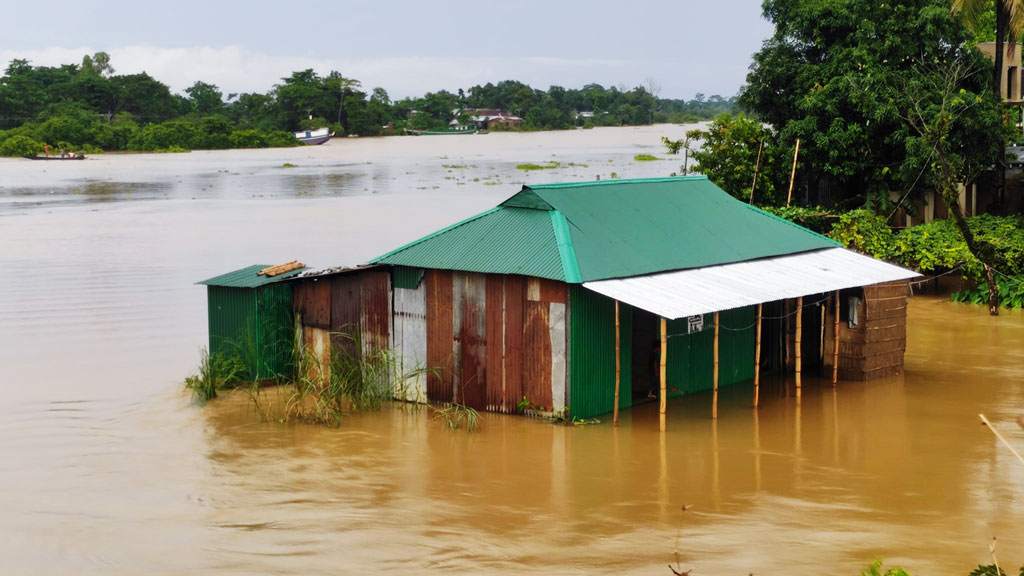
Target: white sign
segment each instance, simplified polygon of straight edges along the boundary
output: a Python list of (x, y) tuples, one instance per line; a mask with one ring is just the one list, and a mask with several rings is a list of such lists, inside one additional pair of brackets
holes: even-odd
[(694, 316), (689, 316), (687, 320), (688, 320), (688, 332), (691, 334), (697, 332), (703, 331), (703, 315), (696, 315)]

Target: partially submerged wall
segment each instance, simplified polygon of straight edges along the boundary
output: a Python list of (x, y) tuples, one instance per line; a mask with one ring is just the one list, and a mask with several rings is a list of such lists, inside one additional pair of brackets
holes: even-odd
[[(869, 380), (897, 375), (903, 371), (907, 331), (907, 303), (908, 285), (905, 280), (868, 286), (850, 291), (843, 291), (841, 295), (838, 376), (840, 380)], [(825, 366), (833, 367), (834, 339), (834, 305), (826, 314)], [(851, 325), (851, 314), (855, 315), (856, 325)], [(856, 299), (855, 305), (850, 307), (851, 297)]]

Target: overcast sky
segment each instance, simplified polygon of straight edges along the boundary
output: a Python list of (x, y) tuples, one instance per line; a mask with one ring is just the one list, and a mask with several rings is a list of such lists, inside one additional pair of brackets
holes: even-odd
[(383, 86), (394, 99), (513, 78), (542, 89), (554, 84), (576, 89), (589, 82), (635, 87), (651, 76), (660, 84), (662, 97), (691, 99), (697, 92), (732, 96), (742, 84), (752, 56), (772, 29), (761, 17), (760, 0), (666, 0), (642, 1), (558, 0), (514, 2), (384, 1), (306, 0), (302, 2), (255, 0), (246, 1), (178, 0), (163, 2), (104, 0), (50, 2), (0, 1), (3, 17), (0, 57), (5, 66), (13, 58), (26, 58), (37, 66), (80, 62), (83, 55), (106, 50), (117, 73), (146, 72), (178, 92), (198, 80), (217, 84), (223, 92), (263, 92), (293, 71), (311, 68), (324, 75), (333, 70), (362, 81), (364, 88)]

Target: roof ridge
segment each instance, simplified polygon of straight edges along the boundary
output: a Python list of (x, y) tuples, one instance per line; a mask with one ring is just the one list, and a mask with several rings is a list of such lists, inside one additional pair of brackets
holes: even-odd
[(376, 264), (389, 257), (441, 235), (449, 231), (505, 208), (504, 206), (499, 205), (490, 209), (450, 225), (395, 249), (370, 260), (369, 264)]
[(607, 180), (537, 184), (524, 185), (524, 188), (535, 189), (554, 189), (587, 187), (602, 186), (622, 184), (639, 184), (690, 181), (699, 181), (708, 180), (707, 176), (703, 175), (688, 175), (684, 176), (653, 178), (617, 179)]
[(582, 276), (579, 267), (567, 219), (560, 211), (554, 209), (549, 211), (554, 234), (562, 265), (564, 281), (568, 283), (582, 283)]
[(757, 207), (735, 199), (749, 209), (798, 229), (804, 232), (807, 232), (813, 235), (826, 240), (834, 244), (839, 247), (845, 247), (843, 244), (835, 240), (789, 220)]

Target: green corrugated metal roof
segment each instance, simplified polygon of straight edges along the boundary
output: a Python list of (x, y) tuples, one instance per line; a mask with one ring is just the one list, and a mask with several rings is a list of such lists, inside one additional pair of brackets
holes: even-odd
[(242, 288), (255, 288), (274, 283), (298, 274), (302, 272), (306, 268), (302, 268), (272, 277), (263, 276), (257, 275), (260, 270), (270, 267), (272, 265), (253, 265), (196, 283), (196, 284), (211, 286)]
[(565, 278), (551, 217), (547, 211), (530, 209), (498, 207), (444, 229), (373, 260), (372, 262), (414, 267), (445, 269), (486, 273), (517, 274), (560, 280)]
[(734, 199), (701, 175), (675, 178), (619, 180), (527, 186), (499, 207), (444, 229), (379, 258), (372, 262), (468, 271), (532, 275), (574, 283), (730, 263), (838, 246), (832, 240)]

